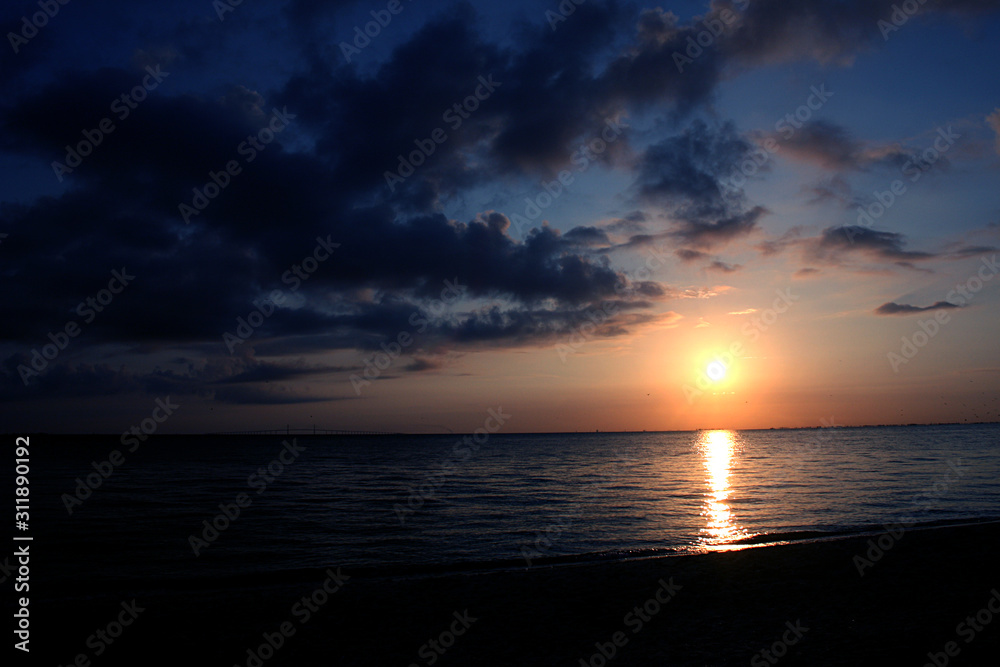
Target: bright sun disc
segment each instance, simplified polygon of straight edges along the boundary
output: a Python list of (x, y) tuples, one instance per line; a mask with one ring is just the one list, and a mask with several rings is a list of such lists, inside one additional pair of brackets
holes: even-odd
[(706, 370), (706, 375), (713, 381), (718, 382), (724, 378), (727, 370), (724, 364), (719, 361), (714, 361), (709, 364)]

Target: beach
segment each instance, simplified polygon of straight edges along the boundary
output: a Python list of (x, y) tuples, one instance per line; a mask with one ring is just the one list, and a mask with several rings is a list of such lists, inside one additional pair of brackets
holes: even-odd
[[(332, 564), (331, 568), (254, 582), (234, 581), (228, 586), (141, 592), (142, 613), (112, 646), (108, 644), (93, 664), (136, 664), (153, 653), (196, 664), (253, 665), (632, 665), (794, 665), (935, 664), (974, 665), (995, 664), (1000, 651), (1000, 619), (988, 606), (1000, 611), (1000, 568), (996, 566), (1000, 521), (815, 541), (757, 547), (728, 552), (449, 574), (389, 577), (356, 574)], [(106, 617), (112, 619), (130, 590), (97, 593), (41, 604), (36, 637), (60, 664), (72, 664), (75, 653), (94, 653), (83, 640)], [(49, 623), (58, 623), (58, 632), (47, 632)]]

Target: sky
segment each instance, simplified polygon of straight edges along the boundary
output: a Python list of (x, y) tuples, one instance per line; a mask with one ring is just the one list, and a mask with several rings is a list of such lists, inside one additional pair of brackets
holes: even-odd
[(305, 427), (419, 433), (472, 432), (500, 410), (504, 432), (800, 427), (1000, 420), (1000, 77), (1000, 2), (983, 0), (749, 0), (655, 4), (588, 0), (490, 2), (342, 1), (18, 2), (0, 10), (0, 289), (0, 429), (8, 431), (181, 433)]

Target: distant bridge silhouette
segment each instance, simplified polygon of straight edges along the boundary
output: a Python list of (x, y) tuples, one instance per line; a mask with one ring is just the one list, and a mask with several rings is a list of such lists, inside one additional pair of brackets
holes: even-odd
[(319, 428), (315, 426), (309, 428), (296, 428), (286, 427), (283, 429), (262, 429), (238, 431), (221, 431), (212, 433), (212, 435), (401, 435), (397, 432), (391, 432), (367, 430), (351, 430), (331, 429)]

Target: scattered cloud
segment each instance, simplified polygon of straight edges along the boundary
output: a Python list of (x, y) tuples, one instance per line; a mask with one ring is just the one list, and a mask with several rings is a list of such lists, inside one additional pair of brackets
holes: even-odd
[(923, 307), (896, 303), (897, 302), (888, 302), (878, 307), (874, 312), (879, 315), (906, 315), (938, 310), (959, 308), (959, 306), (945, 301), (939, 301), (931, 305)]

